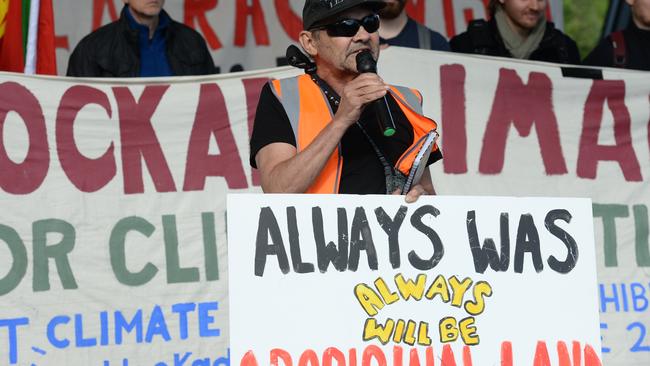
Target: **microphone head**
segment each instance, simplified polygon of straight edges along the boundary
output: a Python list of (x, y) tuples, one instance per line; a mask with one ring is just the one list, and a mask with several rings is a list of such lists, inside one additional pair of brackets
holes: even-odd
[(358, 73), (377, 73), (376, 62), (370, 50), (365, 50), (360, 52), (356, 56), (356, 65)]

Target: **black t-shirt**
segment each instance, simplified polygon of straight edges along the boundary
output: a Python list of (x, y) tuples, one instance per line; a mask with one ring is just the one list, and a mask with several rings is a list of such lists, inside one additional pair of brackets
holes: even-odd
[[(386, 185), (383, 167), (371, 145), (360, 128), (356, 125), (352, 125), (346, 132), (341, 140), (341, 152), (343, 163), (339, 193), (366, 194), (386, 194)], [(250, 144), (250, 163), (253, 168), (257, 168), (255, 158), (260, 149), (271, 143), (282, 142), (296, 146), (295, 137), (290, 122), (282, 105), (272, 92), (269, 84), (265, 84), (262, 90), (257, 108)], [(390, 137), (383, 136), (377, 123), (372, 108), (366, 108), (362, 114), (359, 122), (386, 157), (389, 163), (394, 166), (397, 161), (413, 141), (413, 130), (410, 124), (394, 99), (387, 98), (396, 126), (396, 133)], [(439, 149), (431, 153), (428, 165), (441, 159), (442, 155)]]

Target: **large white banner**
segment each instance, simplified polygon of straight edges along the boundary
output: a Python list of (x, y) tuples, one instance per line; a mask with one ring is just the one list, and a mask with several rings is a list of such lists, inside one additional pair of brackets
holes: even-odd
[[(166, 0), (165, 7), (172, 18), (197, 30), (206, 40), (216, 65), (223, 73), (231, 71), (260, 69), (278, 66), (285, 54), (287, 46), (296, 41), (302, 26), (301, 19), (304, 0)], [(69, 55), (80, 40), (93, 30), (118, 18), (123, 5), (121, 0), (55, 0), (54, 4), (58, 71), (59, 75), (65, 75)], [(466, 30), (469, 20), (476, 18), (484, 18), (487, 0), (407, 0), (407, 10), (412, 17), (449, 38)], [(563, 9), (561, 0), (550, 0), (548, 17), (561, 29), (563, 24)]]
[(467, 365), (571, 365), (600, 366), (600, 338), (591, 200), (585, 199), (461, 197), (423, 197), (414, 204), (406, 204), (401, 196), (373, 196), (239, 195), (228, 196), (231, 363), (238, 366), (277, 365), (412, 365)]
[[(170, 364), (208, 359), (213, 362), (228, 358), (227, 258), (225, 236), (225, 198), (227, 192), (259, 192), (259, 177), (248, 167), (248, 140), (260, 89), (268, 77), (285, 77), (299, 72), (288, 67), (270, 70), (200, 78), (96, 80), (37, 77), (0, 73), (0, 292), (0, 364), (60, 365), (65, 364)], [(439, 122), (444, 159), (431, 168), (437, 191), (443, 195), (590, 197), (593, 201), (603, 361), (607, 365), (644, 366), (650, 363), (650, 254), (648, 213), (650, 164), (650, 74), (640, 72), (604, 70), (604, 81), (566, 77), (559, 66), (395, 48), (383, 50), (379, 73), (390, 82), (419, 88), (423, 92), (425, 113)]]

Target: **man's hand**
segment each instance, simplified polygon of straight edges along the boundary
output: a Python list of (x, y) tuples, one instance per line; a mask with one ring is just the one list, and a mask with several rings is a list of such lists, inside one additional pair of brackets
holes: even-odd
[(385, 96), (389, 87), (377, 74), (371, 73), (365, 73), (358, 76), (350, 82), (346, 84), (342, 91), (340, 104), (337, 112), (333, 119), (343, 124), (346, 128), (358, 121), (363, 110), (367, 104)]
[[(413, 203), (417, 201), (421, 195), (436, 195), (429, 170), (426, 170), (421, 178), (420, 183), (412, 187), (410, 191), (406, 194), (405, 199), (405, 203)], [(395, 195), (401, 195), (402, 193), (400, 189), (398, 189), (391, 194)]]

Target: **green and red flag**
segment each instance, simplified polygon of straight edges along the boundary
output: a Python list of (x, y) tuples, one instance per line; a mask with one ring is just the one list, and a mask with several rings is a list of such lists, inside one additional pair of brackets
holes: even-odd
[(32, 74), (45, 74), (56, 75), (56, 62), (54, 40), (55, 39), (52, 0), (0, 0), (0, 71), (8, 71)]

